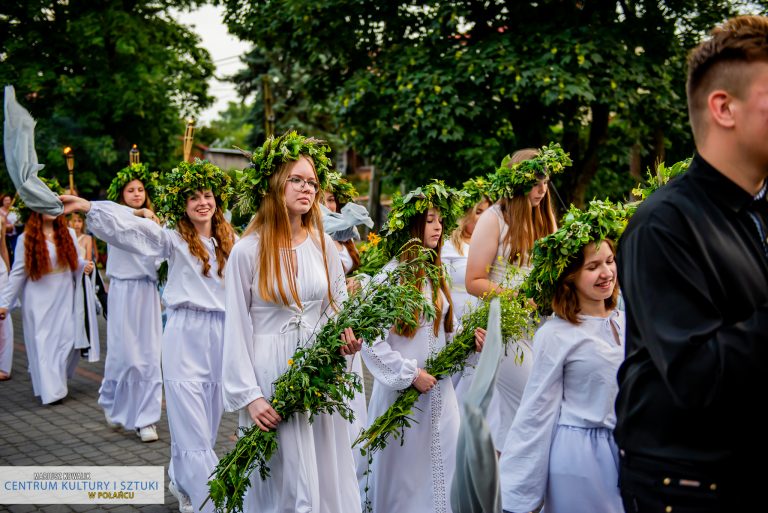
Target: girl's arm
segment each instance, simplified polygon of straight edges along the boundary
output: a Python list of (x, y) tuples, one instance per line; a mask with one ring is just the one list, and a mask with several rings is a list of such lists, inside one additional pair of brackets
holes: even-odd
[(489, 280), (490, 270), (497, 255), (500, 230), (496, 214), (489, 209), (484, 212), (479, 219), (472, 235), (468, 255), (465, 279), (465, 285), (468, 292), (474, 296), (481, 297), (485, 294), (502, 290), (500, 285)]
[(10, 271), (11, 266), (10, 264), (10, 260), (6, 243), (5, 238), (6, 232), (6, 228), (4, 223), (0, 223), (0, 256), (5, 264), (6, 268)]
[(25, 284), (27, 280), (27, 276), (25, 266), (25, 257), (24, 234), (21, 234), (17, 240), (14, 256), (14, 262), (9, 277), (8, 281), (0, 293), (0, 320), (4, 319), (8, 311), (14, 304)]
[(138, 217), (146, 215), (143, 209), (135, 210), (123, 205), (108, 201), (98, 201), (92, 202), (70, 195), (59, 196), (65, 207), (64, 213), (78, 211), (87, 213), (86, 220), (90, 230), (99, 238), (112, 245), (126, 251), (142, 255), (164, 259), (169, 258), (172, 248), (172, 240), (169, 234), (155, 222), (146, 218)]

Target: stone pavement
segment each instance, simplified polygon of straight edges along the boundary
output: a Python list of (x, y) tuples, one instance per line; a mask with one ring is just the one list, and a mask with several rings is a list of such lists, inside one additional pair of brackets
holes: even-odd
[[(135, 466), (146, 465), (167, 467), (170, 455), (170, 439), (164, 404), (162, 418), (158, 425), (159, 441), (151, 443), (142, 443), (134, 432), (114, 431), (107, 426), (103, 412), (97, 403), (98, 391), (103, 374), (106, 343), (105, 322), (100, 318), (102, 357), (100, 362), (92, 363), (81, 360), (75, 375), (69, 383), (69, 394), (59, 406), (42, 406), (34, 396), (27, 368), (26, 353), (24, 349), (21, 318), (18, 311), (13, 314), (15, 337), (13, 371), (11, 381), (0, 382), (0, 466), (32, 466), (36, 465)], [(24, 513), (33, 512), (57, 513), (110, 511), (117, 513), (141, 512), (148, 513), (178, 513), (178, 502), (167, 490), (168, 483), (166, 474), (165, 505), (0, 505), (0, 512)], [(237, 414), (226, 412), (220, 426), (216, 451), (221, 457), (234, 446), (234, 438), (237, 428)]]

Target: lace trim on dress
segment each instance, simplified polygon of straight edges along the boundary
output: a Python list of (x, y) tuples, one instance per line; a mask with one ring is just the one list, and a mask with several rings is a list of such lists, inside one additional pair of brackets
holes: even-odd
[[(431, 434), (430, 455), (432, 471), (433, 503), (433, 511), (436, 513), (447, 513), (447, 500), (445, 478), (445, 471), (442, 457), (443, 453), (441, 445), (440, 434), (440, 419), (442, 408), (441, 381), (438, 381), (435, 387), (431, 390), (429, 394), (431, 417)], [(437, 338), (432, 327), (426, 329), (429, 335), (429, 354), (433, 356), (436, 352)]]

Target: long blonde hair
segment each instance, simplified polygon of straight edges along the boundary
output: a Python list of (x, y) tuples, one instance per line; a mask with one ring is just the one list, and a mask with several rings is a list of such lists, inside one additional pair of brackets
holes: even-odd
[[(218, 201), (212, 219), (211, 233), (217, 243), (215, 246), (215, 254), (218, 265), (218, 269), (217, 273), (219, 277), (223, 277), (224, 268), (235, 241), (235, 237), (234, 230), (224, 217)], [(199, 259), (202, 264), (202, 275), (208, 277), (211, 266), (209, 262), (209, 256), (208, 252), (200, 240), (200, 238), (194, 226), (185, 213), (178, 222), (176, 228), (182, 238), (187, 242), (191, 254)]]
[(489, 198), (484, 196), (480, 201), (467, 209), (462, 217), (459, 221), (457, 226), (451, 235), (450, 240), (459, 255), (464, 257), (464, 251), (463, 247), (465, 239), (470, 235), (466, 233), (466, 227), (471, 220), (477, 220), (477, 217), (475, 213), (479, 204), (486, 203), (490, 206), (492, 202)]
[[(299, 308), (303, 308), (299, 295), (295, 277), (297, 271), (289, 251), (292, 247), (290, 222), (285, 201), (285, 184), (290, 172), (298, 161), (283, 162), (269, 180), (269, 192), (263, 199), (257, 212), (243, 233), (243, 237), (256, 232), (260, 237), (257, 262), (259, 272), (258, 289), (260, 296), (266, 301), (287, 306), (291, 304), (285, 290), (283, 276), (287, 278), (289, 293), (293, 301)], [(302, 215), (301, 225), (308, 230), (309, 236), (319, 239), (328, 287), (327, 293), (331, 306), (336, 308), (331, 290), (331, 281), (328, 270), (328, 261), (320, 206), (320, 193), (315, 195), (309, 211)], [(302, 155), (311, 165), (317, 181), (317, 174), (313, 160), (309, 157)]]
[[(544, 197), (536, 207), (531, 207), (527, 194), (516, 196), (510, 198), (504, 197), (498, 200), (503, 217), (508, 227), (506, 237), (502, 243), (508, 252), (510, 263), (518, 265), (528, 264), (531, 251), (536, 240), (552, 233), (557, 229), (557, 224), (550, 198), (549, 187)], [(510, 164), (518, 163), (534, 157), (538, 154), (538, 150), (531, 148), (526, 148), (515, 152), (511, 157)]]

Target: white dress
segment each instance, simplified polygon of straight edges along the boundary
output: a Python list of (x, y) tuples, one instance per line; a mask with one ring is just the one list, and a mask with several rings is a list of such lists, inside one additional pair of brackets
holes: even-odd
[(506, 439), (500, 462), (500, 478), (503, 510), (516, 513), (532, 511), (544, 501), (544, 513), (624, 513), (618, 485), (618, 452), (612, 433), (616, 422), (614, 403), (618, 390), (617, 371), (624, 358), (625, 318), (623, 311), (614, 310), (608, 318), (580, 316), (581, 324), (576, 325), (558, 317), (548, 320), (537, 332), (534, 338), (535, 359), (521, 405)]
[[(13, 323), (9, 312), (6, 316), (5, 320), (0, 320), (0, 371), (10, 375), (12, 370), (13, 356)], [(8, 271), (4, 261), (0, 258), (0, 291), (2, 291), (8, 282)], [(5, 241), (0, 241), (0, 243), (5, 243)]]
[[(82, 286), (78, 288), (78, 295), (76, 304), (78, 313), (78, 317), (83, 319), (83, 322), (78, 322), (75, 349), (89, 348), (88, 357), (88, 362), (97, 362), (100, 358), (100, 347), (99, 332), (96, 309), (95, 280), (97, 271), (94, 266), (93, 272), (90, 275), (82, 277)], [(80, 245), (81, 238), (85, 236), (82, 235), (78, 237), (78, 243), (77, 248), (80, 259), (87, 261), (90, 260), (86, 254), (84, 247)]]
[(445, 241), (441, 253), (441, 259), (447, 270), (451, 280), (451, 294), (454, 310), (454, 315), (457, 319), (461, 320), (465, 312), (478, 303), (478, 298), (468, 293), (465, 284), (467, 261), (470, 246), (469, 243), (462, 242), (462, 255), (454, 246), (453, 242), (450, 239)]
[[(224, 282), (218, 275), (218, 264), (215, 253), (215, 239), (199, 237), (207, 251), (210, 265), (208, 278), (202, 274), (202, 262), (190, 253), (188, 244), (177, 231), (162, 228), (152, 221), (134, 216), (131, 210), (111, 202), (92, 202), (87, 222), (96, 235), (115, 247), (169, 261), (168, 278), (163, 294), (163, 301), (169, 313), (162, 340), (162, 361), (167, 413), (171, 435), (171, 460), (168, 471), (170, 479), (180, 490), (188, 495), (196, 512), (208, 495), (208, 478), (218, 462), (214, 449), (223, 409), (221, 390), (221, 366), (224, 318)], [(209, 500), (204, 511), (213, 511), (213, 504)]]
[[(250, 234), (235, 244), (227, 264), (226, 283), (226, 310), (223, 367), (223, 385), (224, 403), (226, 411), (240, 411), (240, 426), (249, 427), (253, 425), (246, 406), (260, 397), (270, 398), (273, 393), (272, 383), (288, 368), (288, 362), (298, 346), (312, 343), (312, 334), (324, 321), (325, 315), (331, 312), (327, 291), (328, 283), (319, 244), (310, 236), (303, 242), (292, 248), (297, 262), (297, 285), (303, 309), (264, 301), (258, 291), (258, 235)], [(278, 424), (278, 449), (269, 462), (270, 477), (264, 482), (255, 471), (251, 478), (252, 485), (246, 492), (244, 511), (250, 513), (359, 513), (361, 508), (347, 422), (338, 414), (317, 416), (310, 425), (307, 414), (298, 414)], [(336, 248), (329, 236), (324, 235), (332, 294), (338, 306), (347, 297), (344, 276)]]
[[(488, 408), (486, 417), (496, 449), (500, 452), (505, 442), (506, 436), (520, 403), (534, 357), (530, 340), (520, 339), (515, 347), (510, 343), (508, 353), (502, 357), (498, 367), (494, 393)], [(506, 276), (509, 265), (509, 252), (504, 243), (508, 228), (498, 204), (494, 205), (481, 215), (495, 216), (499, 226), (499, 237), (497, 243), (497, 252), (489, 272), (489, 280), (508, 288), (519, 286), (530, 271), (529, 266), (518, 266), (520, 272), (511, 280)], [(457, 392), (461, 398), (471, 385), (474, 371), (475, 357), (464, 370), (457, 388)], [(522, 362), (517, 364), (513, 351), (519, 349), (522, 353)]]
[[(450, 487), (455, 467), (455, 456), (459, 425), (459, 410), (451, 379), (442, 379), (427, 393), (420, 396), (413, 409), (413, 424), (405, 430), (403, 446), (399, 440), (390, 439), (386, 448), (374, 454), (370, 476), (361, 478), (360, 489), (364, 500), (366, 483), (369, 488), (367, 496), (371, 503), (373, 513), (421, 513), (425, 512), (450, 513)], [(443, 321), (437, 335), (434, 334), (433, 322), (422, 319), (421, 325), (412, 339), (389, 332), (386, 337), (371, 344), (365, 344), (362, 351), (366, 365), (375, 379), (369, 405), (369, 419), (374, 420), (384, 413), (399, 396), (399, 392), (410, 387), (428, 357), (435, 354), (447, 344)], [(424, 294), (431, 298), (431, 288), (427, 283)], [(389, 262), (382, 272), (391, 269), (395, 262)]]
[(109, 244), (106, 272), (109, 279), (107, 335), (107, 355), (105, 361), (104, 377), (99, 393), (99, 404), (104, 410), (107, 418), (129, 430), (137, 429), (158, 423), (161, 415), (162, 394), (161, 353), (162, 326), (159, 294), (157, 290), (157, 264), (154, 257), (136, 254)]
[[(64, 264), (58, 261), (55, 244), (46, 241), (53, 271), (34, 281), (28, 278), (25, 267), (25, 235), (21, 234), (17, 240), (13, 266), (7, 282), (0, 296), (0, 307), (11, 308), (20, 295), (24, 337), (34, 395), (40, 397), (43, 404), (49, 404), (65, 397), (68, 393), (67, 380), (73, 375), (79, 359), (79, 352), (74, 349), (78, 321), (83, 322), (77, 315), (76, 301), (77, 291), (85, 263), (81, 259), (77, 270), (73, 272)], [(70, 234), (76, 247), (74, 231), (70, 229)]]

